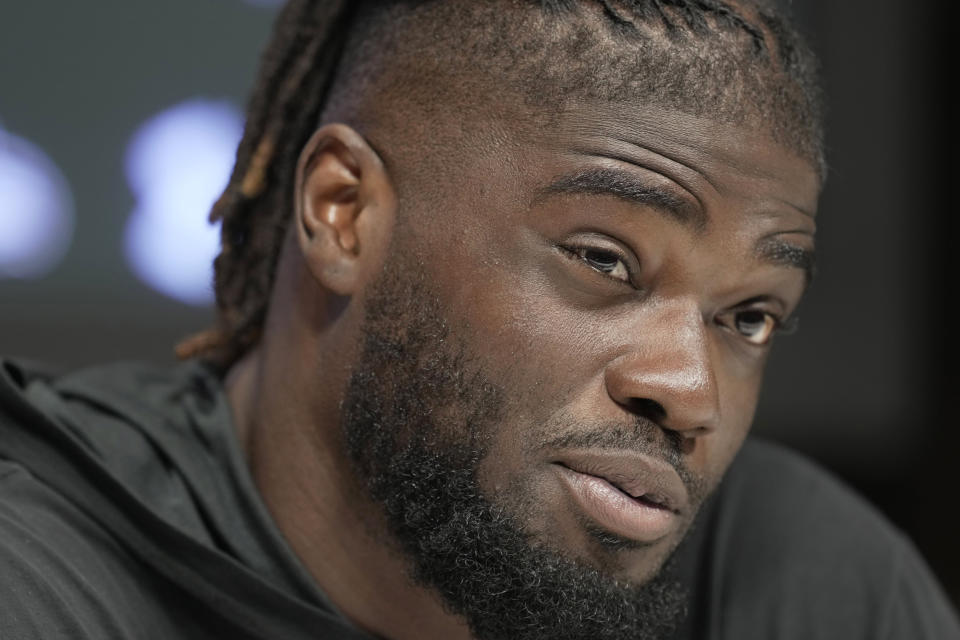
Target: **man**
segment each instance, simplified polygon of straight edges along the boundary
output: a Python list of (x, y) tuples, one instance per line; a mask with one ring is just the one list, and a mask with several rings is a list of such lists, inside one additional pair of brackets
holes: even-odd
[(773, 446), (745, 443), (772, 338), (789, 321), (812, 274), (814, 211), (824, 172), (813, 59), (781, 17), (754, 3), (524, 0), (389, 2), (300, 2), (286, 6), (264, 61), (233, 178), (213, 214), (223, 221), (223, 250), (217, 261), (218, 327), (183, 346), (191, 360), (173, 370), (121, 364), (57, 377), (27, 365), (5, 362), (0, 387), (0, 636), (7, 638), (908, 638), (960, 638), (955, 615), (910, 543), (857, 498), (810, 464)]

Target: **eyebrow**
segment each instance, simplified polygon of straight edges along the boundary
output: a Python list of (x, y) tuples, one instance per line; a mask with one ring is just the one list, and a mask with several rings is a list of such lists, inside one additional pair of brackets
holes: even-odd
[(811, 283), (816, 273), (815, 253), (811, 250), (774, 238), (767, 238), (759, 241), (755, 248), (755, 255), (761, 260), (770, 264), (800, 269), (804, 272), (807, 286)]
[(559, 177), (546, 187), (539, 190), (538, 198), (558, 194), (604, 195), (618, 198), (631, 203), (649, 207), (674, 220), (699, 232), (706, 228), (707, 217), (700, 207), (662, 187), (644, 180), (632, 172), (610, 168), (590, 168)]
[[(706, 214), (701, 208), (678, 196), (670, 190), (649, 182), (632, 172), (610, 168), (589, 168), (559, 177), (546, 187), (538, 191), (537, 199), (557, 194), (607, 195), (650, 208), (698, 232), (704, 231), (707, 224)], [(759, 240), (755, 248), (755, 254), (758, 259), (769, 264), (803, 270), (808, 286), (816, 274), (815, 257), (814, 251), (774, 238)]]

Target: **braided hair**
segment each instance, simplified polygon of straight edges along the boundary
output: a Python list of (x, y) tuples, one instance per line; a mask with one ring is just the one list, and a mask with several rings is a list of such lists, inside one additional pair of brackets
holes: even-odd
[[(210, 212), (210, 222), (221, 221), (221, 251), (214, 263), (217, 318), (215, 327), (185, 340), (177, 348), (178, 357), (202, 357), (224, 371), (258, 342), (264, 324), (276, 269), (293, 208), (295, 171), (299, 154), (320, 123), (350, 41), (371, 17), (388, 10), (414, 12), (422, 5), (441, 5), (450, 0), (290, 0), (278, 15), (247, 109), (245, 129), (229, 184)], [(764, 91), (779, 95), (793, 95), (784, 86), (799, 87), (800, 97), (789, 98), (797, 104), (782, 109), (781, 120), (801, 120), (802, 137), (822, 166), (819, 97), (815, 75), (815, 59), (785, 20), (768, 8), (754, 6), (750, 15), (723, 0), (513, 0), (514, 5), (539, 5), (545, 14), (555, 16), (577, 11), (583, 5), (599, 6), (614, 34), (630, 39), (652, 28), (672, 42), (684, 37), (697, 39), (721, 30), (745, 38), (754, 58), (775, 62), (787, 81)], [(509, 2), (471, 2), (474, 7), (498, 5), (500, 13), (508, 9)], [(560, 62), (556, 74), (574, 74), (574, 65)], [(688, 86), (664, 87), (658, 90), (689, 94)], [(584, 72), (582, 83), (598, 82), (596, 72)], [(502, 36), (490, 55), (503, 55)], [(446, 20), (434, 29), (457, 30)], [(716, 79), (712, 91), (722, 91), (723, 79)], [(518, 57), (530, 51), (521, 47)]]

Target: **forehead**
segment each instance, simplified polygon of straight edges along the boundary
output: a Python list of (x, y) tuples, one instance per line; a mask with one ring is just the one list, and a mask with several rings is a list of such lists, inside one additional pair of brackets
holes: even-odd
[(568, 159), (607, 159), (655, 172), (677, 183), (698, 199), (712, 195), (737, 198), (791, 208), (811, 218), (815, 215), (820, 186), (818, 173), (814, 163), (786, 147), (767, 132), (761, 122), (751, 121), (735, 124), (653, 106), (608, 104), (581, 104), (563, 111), (556, 120), (556, 126), (545, 130), (541, 144)]
[[(790, 211), (807, 220), (803, 226), (812, 232), (821, 181), (815, 164), (765, 133), (760, 123), (731, 124), (670, 109), (633, 104), (603, 102), (578, 104), (559, 113), (533, 114), (516, 111), (489, 113), (462, 127), (457, 161), (450, 167), (462, 181), (477, 184), (508, 180), (524, 191), (537, 192), (560, 176), (588, 167), (616, 168), (622, 176), (635, 176), (633, 182), (663, 187), (663, 192), (704, 210), (710, 202), (722, 200), (746, 212)], [(505, 167), (503, 172), (489, 170), (497, 165)], [(683, 201), (673, 208), (683, 208)]]

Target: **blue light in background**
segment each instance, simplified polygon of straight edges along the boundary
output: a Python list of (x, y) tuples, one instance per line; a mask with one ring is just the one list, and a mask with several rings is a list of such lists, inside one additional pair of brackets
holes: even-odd
[(73, 200), (68, 183), (58, 168), (39, 147), (0, 128), (0, 278), (37, 278), (47, 273), (59, 263), (69, 247), (74, 227), (74, 211)]
[(134, 273), (155, 290), (187, 304), (204, 305), (212, 302), (212, 262), (219, 248), (219, 226), (208, 223), (209, 210), (227, 184), (243, 129), (243, 117), (231, 102), (194, 99), (176, 105), (151, 118), (134, 134), (126, 152), (126, 170), (128, 182), (137, 202), (128, 220), (125, 233), (125, 253)]

